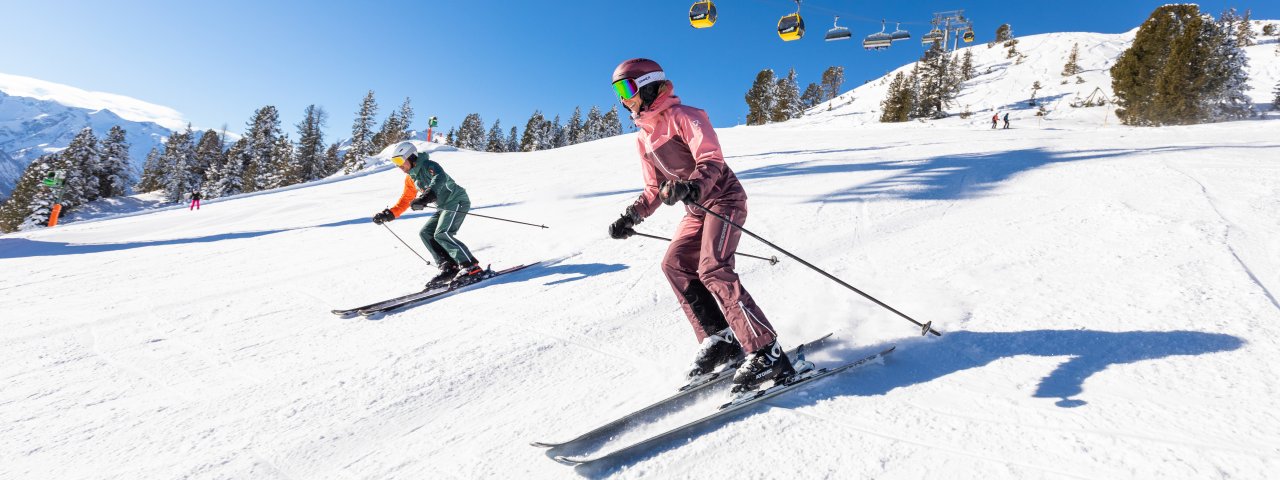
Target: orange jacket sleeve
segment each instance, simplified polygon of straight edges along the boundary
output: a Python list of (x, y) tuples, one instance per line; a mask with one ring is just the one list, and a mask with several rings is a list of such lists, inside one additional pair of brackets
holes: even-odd
[(397, 218), (409, 208), (410, 204), (417, 196), (417, 190), (414, 179), (406, 174), (405, 178), (404, 189), (397, 203), (389, 208)]

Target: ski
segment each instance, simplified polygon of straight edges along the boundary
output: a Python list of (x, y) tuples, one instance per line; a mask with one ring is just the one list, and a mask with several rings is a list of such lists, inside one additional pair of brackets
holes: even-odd
[[(637, 419), (647, 417), (652, 413), (663, 410), (681, 400), (732, 378), (736, 365), (721, 369), (706, 379), (685, 385), (671, 396), (628, 414), (569, 440), (561, 442), (530, 442), (533, 447), (560, 449), (586, 443), (600, 438), (617, 431), (624, 430), (628, 424)], [(819, 338), (803, 344), (788, 352), (789, 357), (805, 350), (811, 352), (826, 346), (833, 334), (829, 333)]]
[(437, 293), (447, 291), (447, 287), (432, 289), (427, 289), (393, 298), (376, 302), (366, 305), (349, 309), (335, 309), (330, 312), (341, 317), (350, 317), (358, 315), (361, 310), (372, 310), (383, 306), (396, 304)]
[(466, 285), (446, 287), (442, 289), (434, 289), (428, 290), (396, 299), (381, 302), (372, 306), (357, 309), (358, 314), (365, 317), (370, 317), (379, 315), (403, 308), (473, 289), (484, 284), (488, 280), (506, 274), (521, 270), (535, 264), (525, 264), (498, 271), (487, 270), (480, 279)]
[[(892, 346), (887, 349), (855, 361), (832, 368), (812, 369), (797, 374), (783, 383), (764, 389), (746, 393), (723, 405), (716, 411), (701, 418), (610, 452), (594, 457), (580, 457), (558, 456), (552, 457), (559, 463), (574, 466), (588, 466), (594, 464), (600, 464), (636, 453), (661, 442), (680, 437), (689, 431), (759, 404), (764, 401), (806, 386), (815, 381), (855, 368), (867, 365), (881, 360), (896, 348)], [(797, 363), (804, 363), (803, 356), (798, 355)]]

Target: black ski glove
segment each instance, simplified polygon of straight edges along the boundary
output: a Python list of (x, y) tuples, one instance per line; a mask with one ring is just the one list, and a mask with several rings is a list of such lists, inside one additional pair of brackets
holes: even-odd
[(643, 220), (633, 206), (629, 206), (619, 218), (609, 226), (609, 234), (612, 239), (625, 239), (630, 237), (636, 232), (631, 228), (643, 221)]
[(395, 219), (395, 215), (388, 209), (385, 209), (381, 212), (375, 214), (373, 218), (373, 222), (380, 225), (386, 222), (389, 222)]
[(410, 208), (415, 211), (421, 210), (427, 207), (429, 203), (434, 203), (436, 200), (436, 196), (433, 191), (429, 190), (427, 192), (412, 201), (410, 205)]
[(666, 205), (673, 205), (678, 201), (682, 201), (687, 204), (692, 203), (696, 203), (700, 198), (700, 191), (698, 185), (691, 181), (667, 181), (662, 184), (659, 191), (661, 198)]

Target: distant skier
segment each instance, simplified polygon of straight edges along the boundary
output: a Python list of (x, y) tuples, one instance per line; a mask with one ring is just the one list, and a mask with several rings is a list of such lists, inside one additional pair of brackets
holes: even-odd
[(199, 209), (200, 205), (201, 195), (199, 191), (192, 191), (191, 195), (191, 201), (189, 211), (195, 209)]
[(436, 203), (437, 211), (420, 231), (420, 236), (440, 268), (440, 273), (427, 283), (427, 288), (440, 288), (452, 283), (456, 285), (471, 283), (481, 278), (483, 270), (468, 248), (454, 237), (460, 228), (471, 205), (467, 192), (450, 177), (438, 163), (431, 161), (426, 153), (419, 154), (412, 142), (400, 142), (393, 151), (392, 161), (399, 169), (407, 174), (402, 195), (395, 205), (373, 216), (374, 223), (381, 224), (394, 220), (410, 208), (416, 211), (427, 207), (429, 203)]
[(1008, 129), (1010, 128), (1010, 124), (1009, 113), (1007, 112), (1006, 111), (1003, 117), (1003, 129)]
[(991, 119), (992, 123), (991, 129), (997, 129), (998, 124), (999, 120), (999, 112), (996, 112)]
[[(641, 194), (609, 228), (610, 237), (623, 240), (635, 233), (633, 229), (662, 204), (697, 203), (740, 224), (747, 216), (747, 197), (741, 184), (724, 161), (713, 126), (705, 111), (681, 104), (660, 66), (653, 60), (638, 58), (624, 61), (613, 71), (613, 88), (639, 128), (636, 145), (640, 154), (645, 187)], [(754, 389), (767, 380), (784, 378), (796, 372), (777, 341), (776, 332), (734, 273), (734, 255), (741, 233), (724, 222), (687, 204), (686, 212), (663, 259), (661, 265), (701, 345), (688, 376), (696, 381), (747, 354), (733, 378), (735, 392)]]

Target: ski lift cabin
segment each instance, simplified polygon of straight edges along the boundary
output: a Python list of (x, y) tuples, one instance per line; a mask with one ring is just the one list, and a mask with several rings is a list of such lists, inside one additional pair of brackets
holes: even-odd
[(912, 37), (908, 31), (901, 29), (900, 22), (898, 22), (894, 32), (890, 34), (892, 41), (897, 42), (897, 41), (906, 40), (910, 39)]
[(866, 50), (875, 50), (886, 49), (890, 47), (892, 43), (892, 36), (889, 34), (884, 32), (884, 23), (882, 20), (882, 29), (880, 32), (871, 34), (864, 39), (863, 45)]
[(975, 34), (971, 26), (963, 33), (962, 40), (966, 43), (972, 43), (975, 39)]
[(839, 26), (838, 21), (839, 17), (836, 15), (833, 28), (826, 33), (825, 40), (828, 41), (837, 41), (850, 39), (852, 35), (850, 30), (848, 28)]
[(693, 28), (708, 28), (713, 26), (717, 19), (717, 11), (714, 2), (708, 0), (696, 2), (691, 6), (689, 13), (689, 19), (690, 23)]
[(805, 28), (804, 23), (799, 11), (800, 5), (800, 1), (796, 0), (797, 8), (797, 12), (780, 17), (777, 28), (777, 32), (780, 38), (784, 41), (793, 41), (802, 38), (804, 33)]

